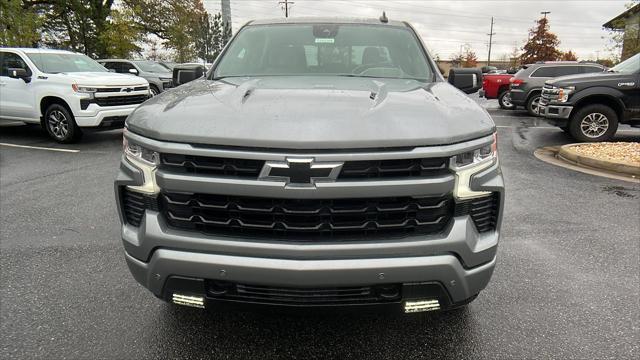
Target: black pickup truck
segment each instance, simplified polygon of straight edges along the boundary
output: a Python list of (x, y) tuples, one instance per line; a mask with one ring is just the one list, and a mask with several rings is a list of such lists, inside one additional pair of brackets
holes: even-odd
[(622, 62), (604, 73), (595, 73), (562, 77), (547, 81), (542, 91), (541, 108), (540, 114), (546, 118), (553, 124), (568, 132), (577, 140), (587, 142), (606, 141), (613, 137), (620, 123), (640, 127), (640, 52), (632, 57)]

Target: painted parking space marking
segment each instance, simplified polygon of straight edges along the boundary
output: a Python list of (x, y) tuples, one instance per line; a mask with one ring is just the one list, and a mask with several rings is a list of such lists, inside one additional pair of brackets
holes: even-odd
[(6, 143), (0, 143), (0, 146), (3, 146), (21, 148), (34, 149), (38, 150), (53, 151), (61, 152), (76, 153), (80, 152), (80, 150), (70, 149), (55, 148), (43, 147), (34, 146), (22, 145)]

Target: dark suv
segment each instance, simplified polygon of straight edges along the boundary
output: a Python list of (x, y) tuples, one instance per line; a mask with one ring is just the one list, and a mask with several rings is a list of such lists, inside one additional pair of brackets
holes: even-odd
[(510, 79), (510, 94), (512, 103), (517, 106), (524, 106), (531, 115), (536, 116), (540, 114), (539, 103), (542, 89), (546, 81), (561, 76), (602, 72), (606, 69), (601, 65), (594, 63), (562, 62), (541, 62), (533, 64), (524, 65), (520, 71), (516, 73), (514, 77)]

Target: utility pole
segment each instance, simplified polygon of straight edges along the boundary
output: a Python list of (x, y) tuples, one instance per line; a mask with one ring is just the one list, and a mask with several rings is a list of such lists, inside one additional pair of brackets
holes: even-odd
[[(546, 15), (552, 13), (549, 11), (542, 11), (539, 13), (544, 15), (544, 19), (546, 20)], [(544, 57), (542, 58), (546, 60), (547, 59), (549, 54), (543, 54)], [(544, 44), (546, 39), (544, 36), (542, 40), (543, 44)], [(549, 24), (546, 21), (545, 20), (545, 25)], [(546, 32), (545, 33), (546, 35)]]
[(222, 18), (223, 20), (231, 31), (232, 31), (232, 24), (231, 13), (230, 0), (221, 0), (221, 10)]
[(490, 36), (489, 43), (488, 55), (487, 66), (490, 66), (491, 56), (492, 40), (492, 36), (496, 34), (493, 31), (494, 19), (495, 18), (491, 17), (491, 22), (490, 33), (486, 35), (488, 35)]
[(294, 4), (294, 1), (284, 0), (282, 1), (277, 2), (281, 5), (285, 12), (285, 17), (288, 18), (289, 12), (289, 6)]

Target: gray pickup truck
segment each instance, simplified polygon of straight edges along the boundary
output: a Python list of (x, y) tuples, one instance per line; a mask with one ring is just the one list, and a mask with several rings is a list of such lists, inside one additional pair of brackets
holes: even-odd
[(124, 153), (115, 185), (126, 261), (135, 279), (163, 301), (200, 308), (242, 303), (296, 307), (357, 305), (391, 307), (408, 313), (462, 307), (474, 299), (487, 286), (494, 269), (504, 201), (503, 180), (497, 157), (496, 128), (489, 114), (463, 92), (478, 91), (482, 82), (480, 70), (453, 70), (448, 79), (464, 93), (445, 81), (412, 26), (383, 17), (379, 20), (289, 19), (250, 22), (239, 30), (205, 77), (148, 100), (128, 117), (124, 134)]

